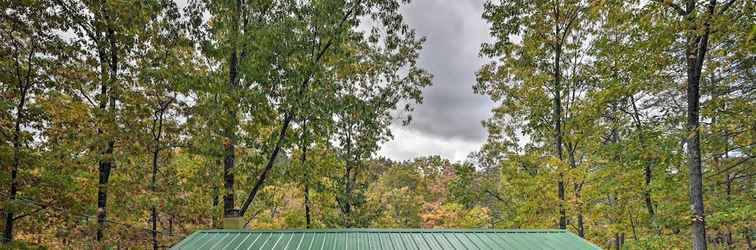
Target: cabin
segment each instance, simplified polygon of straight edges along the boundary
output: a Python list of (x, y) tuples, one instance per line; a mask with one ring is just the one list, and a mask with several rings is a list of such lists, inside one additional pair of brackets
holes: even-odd
[(356, 229), (280, 230), (255, 230), (218, 229), (214, 230), (202, 230), (195, 232), (175, 245), (170, 249), (227, 249), (231, 250), (248, 249), (270, 249), (293, 250), (309, 249), (330, 250), (390, 249), (394, 250), (407, 249), (428, 249), (432, 250), (473, 249), (602, 249), (597, 246), (565, 230), (508, 230), (486, 229)]

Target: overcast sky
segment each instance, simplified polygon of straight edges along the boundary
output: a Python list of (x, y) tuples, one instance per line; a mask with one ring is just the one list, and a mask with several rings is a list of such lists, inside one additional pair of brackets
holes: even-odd
[(418, 34), (427, 38), (418, 63), (434, 75), (433, 85), (424, 90), (424, 103), (418, 106), (412, 114), (412, 123), (408, 126), (403, 126), (398, 122), (392, 126), (393, 140), (384, 144), (379, 154), (394, 160), (406, 160), (421, 156), (432, 155), (439, 155), (454, 161), (463, 161), (469, 153), (478, 149), (485, 139), (486, 133), (480, 122), (489, 117), (493, 104), (487, 97), (474, 94), (471, 88), (475, 81), (475, 73), (484, 62), (478, 55), (480, 44), (490, 39), (486, 22), (481, 17), (483, 0), (413, 0), (410, 4), (404, 7), (402, 11), (407, 22)]

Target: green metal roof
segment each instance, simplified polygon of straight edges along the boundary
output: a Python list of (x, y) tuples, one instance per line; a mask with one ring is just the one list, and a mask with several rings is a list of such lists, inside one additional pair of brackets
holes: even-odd
[(279, 249), (283, 250), (316, 249), (390, 249), (394, 250), (407, 249), (555, 249), (601, 249), (595, 245), (565, 230), (476, 230), (454, 229), (335, 229), (331, 230), (201, 230), (192, 234), (170, 249), (227, 249), (231, 250), (248, 249)]

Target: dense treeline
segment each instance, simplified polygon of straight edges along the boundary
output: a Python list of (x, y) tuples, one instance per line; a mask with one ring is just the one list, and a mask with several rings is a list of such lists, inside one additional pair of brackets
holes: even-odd
[[(399, 1), (202, 1), (142, 1), (31, 0), (2, 2), (2, 135), (4, 243), (41, 245), (56, 248), (88, 248), (96, 245), (162, 249), (194, 229), (219, 226), (219, 218), (241, 214), (257, 225), (260, 210), (273, 208), (272, 217), (276, 217), (277, 188), (285, 183), (296, 189), (312, 189), (313, 224), (320, 225), (320, 193), (335, 192), (344, 218), (327, 226), (358, 226), (352, 215), (362, 200), (359, 178), (366, 160), (374, 155), (380, 142), (390, 137), (389, 123), (421, 101), (421, 89), (430, 84), (431, 75), (415, 65), (423, 41), (402, 20)], [(334, 174), (326, 187), (320, 183), (321, 174), (309, 166)], [(292, 160), (301, 151), (301, 161)]]
[(506, 194), (503, 227), (556, 227), (568, 229), (607, 248), (681, 248), (706, 249), (707, 244), (725, 248), (753, 248), (751, 241), (756, 214), (753, 183), (756, 129), (756, 105), (754, 77), (754, 1), (590, 1), (563, 1), (487, 1), (483, 16), (492, 26), (493, 42), (482, 45), (481, 54), (493, 60), (479, 70), (475, 92), (489, 96), (500, 105), (493, 109), (493, 117), (483, 123), (490, 135), (479, 156), (485, 164), (500, 167), (499, 191)]
[(58, 249), (110, 247), (145, 249), (166, 248), (196, 229), (222, 227), (222, 218), (241, 214), (248, 228), (418, 227), (429, 228), (565, 228), (606, 248), (751, 248), (756, 216), (754, 189), (756, 116), (753, 1), (485, 1), (483, 18), (491, 24), (492, 43), (483, 44), (480, 53), (491, 61), (481, 67), (473, 90), (496, 101), (493, 117), (483, 123), (489, 134), (487, 142), (464, 163), (454, 163), (434, 155), (400, 163), (376, 157), (380, 144), (391, 138), (391, 122), (410, 123), (413, 106), (422, 101), (422, 89), (430, 85), (431, 75), (415, 63), (424, 40), (402, 21), (400, 0), (250, 0), (130, 1), (30, 0), (1, 2), (0, 43), (0, 143), (3, 244)]

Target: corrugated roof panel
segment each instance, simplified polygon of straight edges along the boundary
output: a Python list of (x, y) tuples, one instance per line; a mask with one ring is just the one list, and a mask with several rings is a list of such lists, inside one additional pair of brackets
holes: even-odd
[(261, 249), (290, 250), (318, 249), (327, 250), (365, 249), (420, 250), (452, 249), (467, 250), (490, 249), (601, 249), (596, 246), (564, 230), (469, 230), (447, 229), (432, 230), (410, 229), (346, 229), (342, 230), (202, 230), (192, 234), (171, 249), (209, 249), (238, 250)]
[(410, 234), (410, 237), (415, 241), (418, 246), (418, 249), (425, 250), (429, 250), (433, 249), (428, 245), (427, 239), (426, 241), (423, 235), (424, 234)]
[(228, 236), (223, 236), (220, 241), (215, 244), (212, 248), (221, 249), (223, 249), (227, 247), (230, 243), (241, 235), (243, 234), (236, 232), (234, 233), (230, 233), (226, 235)]
[(252, 244), (247, 247), (247, 249), (260, 249), (273, 237), (273, 233), (268, 232), (266, 233), (261, 233), (261, 234), (260, 238), (255, 240)]
[(394, 250), (395, 248), (393, 243), (389, 238), (389, 236), (390, 235), (381, 233), (381, 234), (376, 235), (379, 239), (381, 243), (381, 247), (377, 249), (390, 249)]
[(491, 236), (495, 238), (496, 241), (508, 245), (512, 247), (512, 249), (531, 249), (531, 245), (527, 244), (527, 242), (524, 242), (520, 240), (520, 235), (519, 233), (515, 233), (505, 238), (501, 236), (503, 235), (497, 234), (491, 234)]
[(443, 234), (440, 233), (436, 234), (422, 234), (427, 236), (428, 240), (431, 241), (431, 240), (435, 243), (439, 245), (440, 248), (445, 249), (453, 249), (454, 247), (450, 241)]

